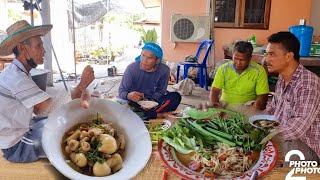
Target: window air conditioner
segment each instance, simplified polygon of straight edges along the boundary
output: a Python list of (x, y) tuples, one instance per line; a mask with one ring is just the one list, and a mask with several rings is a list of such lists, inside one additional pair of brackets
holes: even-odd
[(210, 17), (208, 16), (196, 16), (176, 15), (172, 15), (170, 31), (170, 38), (172, 42), (200, 42), (204, 40), (209, 39), (210, 35)]

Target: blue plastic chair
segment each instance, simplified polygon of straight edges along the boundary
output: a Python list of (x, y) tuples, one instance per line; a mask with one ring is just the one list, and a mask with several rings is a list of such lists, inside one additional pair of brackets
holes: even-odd
[[(198, 62), (194, 63), (190, 62), (179, 62), (177, 68), (176, 84), (179, 80), (180, 65), (184, 67), (184, 70), (183, 79), (187, 78), (188, 74), (188, 69), (191, 67), (197, 67), (198, 69), (199, 87), (203, 88), (204, 86), (207, 91), (208, 89), (208, 81), (207, 66), (207, 62), (208, 56), (214, 41), (210, 39), (208, 40), (206, 40), (202, 41), (196, 53), (196, 56), (198, 60)], [(203, 49), (204, 51), (203, 59), (201, 63), (198, 63), (199, 61), (199, 58)]]

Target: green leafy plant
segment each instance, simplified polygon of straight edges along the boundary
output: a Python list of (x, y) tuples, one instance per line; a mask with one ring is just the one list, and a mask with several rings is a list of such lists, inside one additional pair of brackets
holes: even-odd
[(140, 31), (142, 35), (141, 34), (141, 38), (143, 42), (143, 43), (152, 42), (157, 42), (158, 36), (156, 31), (154, 27), (152, 30), (147, 30), (147, 31), (144, 29), (142, 27)]

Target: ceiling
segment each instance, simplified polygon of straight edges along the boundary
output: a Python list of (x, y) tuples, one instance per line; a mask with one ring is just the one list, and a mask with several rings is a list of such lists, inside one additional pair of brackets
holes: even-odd
[(147, 8), (160, 7), (161, 3), (161, 0), (141, 0), (142, 3), (145, 8)]

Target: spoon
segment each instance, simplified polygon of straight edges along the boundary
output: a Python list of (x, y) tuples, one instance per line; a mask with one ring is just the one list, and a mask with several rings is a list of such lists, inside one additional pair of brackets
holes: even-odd
[(256, 180), (257, 174), (258, 176), (258, 171), (254, 171), (250, 178), (250, 180)]
[(270, 140), (276, 135), (280, 132), (279, 131), (278, 129), (271, 129), (270, 131), (269, 129), (269, 134), (265, 137), (263, 138), (259, 144), (261, 145), (264, 144)]
[(176, 117), (183, 117), (184, 112), (182, 111), (183, 112), (173, 113), (171, 114), (174, 115)]

